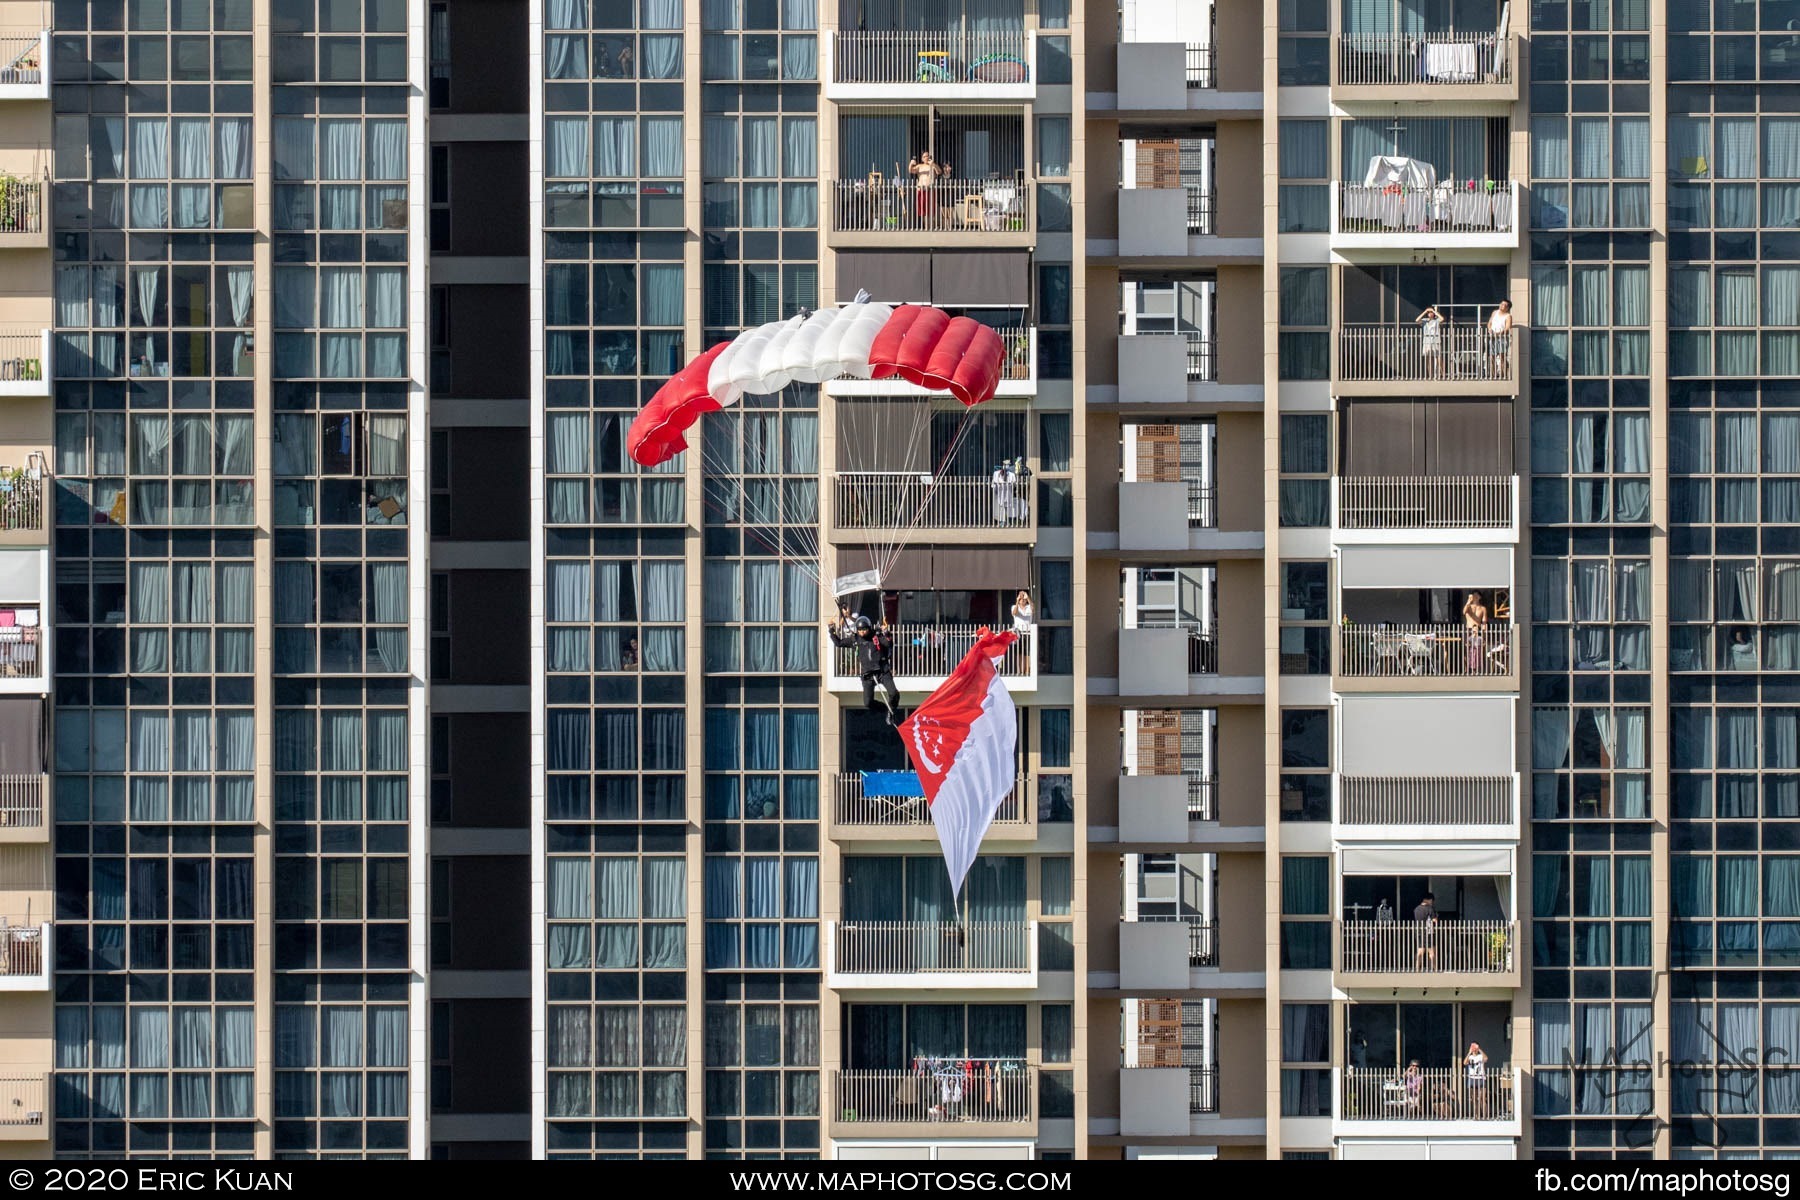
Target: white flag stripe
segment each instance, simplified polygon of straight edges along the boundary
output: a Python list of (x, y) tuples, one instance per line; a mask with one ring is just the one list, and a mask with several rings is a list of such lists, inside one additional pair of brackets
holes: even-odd
[(1017, 744), (1017, 710), (1002, 678), (988, 666), (989, 682), (980, 715), (973, 723), (931, 805), (930, 810), (952, 884), (953, 896), (957, 896), (1002, 802), (1014, 787)]

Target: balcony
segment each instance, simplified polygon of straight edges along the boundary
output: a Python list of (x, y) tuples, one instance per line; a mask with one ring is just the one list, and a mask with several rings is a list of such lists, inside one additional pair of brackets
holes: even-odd
[(1379, 921), (1360, 919), (1339, 922), (1334, 969), (1339, 987), (1374, 988), (1405, 987), (1518, 987), (1520, 974), (1516, 951), (1517, 924), (1506, 920)]
[(0, 249), (43, 249), (49, 246), (49, 183), (46, 175), (36, 169), (19, 174), (11, 174), (0, 168)]
[(0, 1141), (43, 1141), (49, 1138), (48, 1098), (49, 1094), (46, 1077), (41, 1075), (0, 1078)]
[(1507, 776), (1471, 777), (1346, 777), (1338, 779), (1338, 822), (1341, 837), (1381, 837), (1391, 833), (1409, 836), (1488, 837), (1516, 834), (1515, 779)]
[(46, 797), (49, 777), (44, 774), (2, 774), (0, 778), (0, 843), (24, 843), (41, 844), (49, 841), (49, 828), (46, 818)]
[(0, 546), (26, 545), (39, 546), (47, 544), (49, 524), (48, 519), (53, 483), (37, 466), (15, 472), (0, 466)]
[(0, 923), (0, 991), (43, 992), (49, 990), (53, 944), (51, 924), (29, 925)]
[(0, 102), (46, 100), (50, 97), (50, 55), (52, 40), (49, 31), (30, 31), (8, 30), (0, 33)]
[[(1089, 93), (1090, 110), (1157, 115), (1166, 119), (1188, 114), (1202, 118), (1248, 119), (1260, 115), (1262, 104), (1261, 90), (1233, 91), (1222, 89), (1217, 46), (1194, 43), (1149, 41), (1119, 43), (1116, 48), (1116, 95), (1111, 97)], [(1249, 72), (1239, 71), (1239, 79), (1247, 84), (1254, 76), (1254, 67)]]
[(1333, 103), (1352, 110), (1361, 105), (1378, 105), (1383, 112), (1402, 102), (1511, 105), (1519, 98), (1518, 37), (1503, 28), (1496, 32), (1344, 33), (1338, 37), (1332, 63), (1331, 96)]
[(0, 397), (47, 397), (51, 395), (51, 382), (46, 367), (51, 361), (51, 332), (47, 329), (8, 327), (0, 327)]
[[(44, 691), (44, 676), (43, 633), (40, 607), (34, 603), (22, 604), (0, 604), (0, 693), (36, 693)], [(38, 565), (35, 574), (43, 576), (43, 554), (32, 554)]]
[(1332, 479), (1337, 521), (1333, 537), (1342, 541), (1462, 541), (1474, 530), (1497, 531), (1488, 538), (1513, 541), (1518, 527), (1516, 475), (1488, 476), (1338, 477)]
[(1019, 29), (991, 30), (839, 30), (822, 39), (820, 71), (825, 97), (840, 101), (902, 99), (930, 103), (958, 101), (1030, 101), (1036, 95), (1036, 32)]
[(1511, 251), (1519, 246), (1519, 186), (1516, 182), (1471, 180), (1420, 187), (1399, 184), (1332, 182), (1330, 245), (1333, 251), (1386, 250), (1409, 256), (1416, 251), (1438, 249), (1486, 249)]
[[(932, 840), (937, 834), (923, 795), (867, 795), (863, 772), (845, 772), (837, 774), (833, 782), (832, 835), (841, 840), (848, 837), (876, 840)], [(1021, 776), (998, 810), (988, 834), (988, 839), (1035, 839), (1036, 831), (1028, 801), (1028, 778)]]
[(1172, 916), (1140, 915), (1127, 924), (1152, 924), (1185, 927), (1186, 961), (1189, 968), (1218, 967), (1217, 933), (1218, 929), (1217, 922), (1190, 915)]
[(839, 543), (871, 542), (887, 545), (899, 538), (929, 533), (978, 532), (981, 540), (1030, 544), (1036, 540), (1035, 508), (1030, 488), (1006, 487), (998, 494), (990, 478), (951, 477), (905, 472), (839, 472), (834, 476), (832, 540)]
[(1214, 47), (1206, 45), (1187, 44), (1184, 48), (1186, 87), (1190, 89), (1212, 89), (1217, 87), (1217, 77), (1214, 62)]
[(1515, 1094), (1515, 1073), (1511, 1068), (1488, 1065), (1482, 1085), (1471, 1085), (1462, 1067), (1427, 1068), (1408, 1074), (1399, 1069), (1343, 1067), (1334, 1071), (1338, 1081), (1337, 1121), (1359, 1125), (1358, 1133), (1386, 1132), (1374, 1126), (1390, 1123), (1427, 1122), (1439, 1127), (1451, 1122), (1468, 1122), (1486, 1126), (1509, 1123), (1516, 1126), (1518, 1118)]
[(1174, 774), (1143, 774), (1122, 776), (1119, 781), (1119, 838), (1123, 843), (1184, 844), (1190, 840), (1189, 823), (1218, 821), (1218, 776), (1195, 770)]
[(1038, 1067), (1016, 1059), (959, 1061), (975, 1061), (977, 1077), (935, 1071), (922, 1064), (916, 1069), (840, 1069), (834, 1074), (830, 1125), (833, 1138), (900, 1136), (1035, 1136), (1035, 1096)]
[(1145, 334), (1121, 335), (1118, 340), (1118, 362), (1117, 373), (1119, 404), (1128, 408), (1152, 408), (1163, 411), (1186, 403), (1199, 403), (1211, 400), (1261, 400), (1261, 385), (1230, 387), (1219, 386), (1220, 349), (1214, 336), (1190, 332), (1178, 334)]
[(1217, 236), (1217, 193), (1194, 184), (1177, 187), (1134, 187), (1119, 190), (1118, 233), (1116, 251), (1103, 244), (1090, 243), (1090, 253), (1101, 258), (1116, 257), (1121, 260), (1152, 260), (1191, 270), (1196, 259), (1215, 264), (1262, 261), (1262, 238)]
[(1143, 916), (1119, 923), (1119, 986), (1127, 991), (1149, 994), (1179, 993), (1196, 986), (1191, 971), (1217, 969), (1220, 961), (1220, 939), (1217, 923), (1191, 914), (1174, 917)]
[(1127, 1136), (1186, 1138), (1194, 1132), (1192, 1118), (1216, 1115), (1219, 1111), (1219, 1071), (1217, 1065), (1192, 1065), (1128, 1064), (1119, 1073), (1120, 1105), (1120, 1133)]
[(1124, 481), (1119, 486), (1118, 549), (1130, 553), (1199, 551), (1215, 555), (1228, 549), (1215, 534), (1218, 524), (1218, 500), (1216, 484), (1191, 478), (1168, 481)]
[(830, 243), (836, 247), (899, 248), (968, 242), (984, 249), (1031, 246), (1035, 240), (1033, 213), (1033, 181), (1022, 173), (1009, 177), (978, 180), (943, 179), (924, 187), (904, 179), (883, 178), (877, 173), (861, 178), (835, 180), (828, 186)]
[[(975, 625), (925, 624), (900, 624), (889, 626), (895, 642), (891, 667), (901, 692), (920, 693), (935, 690), (973, 644), (981, 627)], [(1038, 674), (1033, 635), (1024, 633), (1008, 649), (997, 667), (1012, 692), (1036, 691)], [(860, 693), (863, 687), (856, 667), (854, 647), (838, 647), (827, 640), (825, 651), (828, 663), (827, 686), (831, 691)]]
[(1518, 685), (1513, 653), (1513, 626), (1489, 622), (1477, 636), (1462, 624), (1344, 624), (1339, 629), (1334, 686), (1341, 691), (1418, 691), (1516, 690)]
[(1036, 921), (994, 922), (878, 921), (827, 921), (828, 958), (825, 967), (828, 986), (840, 989), (1029, 989), (1038, 986)]

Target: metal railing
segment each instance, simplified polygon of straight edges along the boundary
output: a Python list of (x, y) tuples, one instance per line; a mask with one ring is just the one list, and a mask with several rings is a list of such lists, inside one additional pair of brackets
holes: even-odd
[(1418, 325), (1347, 323), (1339, 329), (1337, 379), (1342, 382), (1429, 382), (1482, 380), (1508, 383), (1514, 376), (1511, 334), (1490, 335), (1484, 324), (1444, 324), (1432, 338)]
[[(973, 644), (981, 626), (970, 624), (902, 624), (887, 627), (894, 640), (891, 671), (897, 677), (945, 677)], [(1004, 677), (1026, 677), (1033, 673), (1033, 636), (1029, 633), (1021, 635), (1010, 645), (998, 664), (999, 674)], [(840, 679), (858, 679), (856, 646), (829, 646), (833, 676)]]
[(1458, 33), (1403, 34), (1385, 33), (1346, 33), (1339, 36), (1337, 84), (1355, 86), (1422, 84), (1461, 86), (1510, 82), (1511, 68), (1507, 39), (1494, 33)]
[(1343, 973), (1505, 973), (1514, 969), (1515, 924), (1504, 920), (1453, 920), (1409, 921), (1340, 921), (1342, 958), (1338, 969)]
[(1037, 1067), (1015, 1059), (956, 1060), (973, 1064), (970, 1070), (953, 1074), (947, 1064), (940, 1070), (924, 1059), (916, 1069), (839, 1069), (834, 1078), (834, 1113), (839, 1124), (866, 1123), (1020, 1123), (1032, 1121)]
[(34, 234), (43, 232), (48, 188), (47, 178), (21, 175), (13, 175), (0, 172), (0, 233)]
[(1139, 915), (1133, 920), (1143, 923), (1168, 924), (1181, 923), (1186, 924), (1188, 931), (1188, 962), (1191, 967), (1208, 967), (1217, 965), (1217, 922), (1190, 915)]
[(1185, 335), (1187, 339), (1187, 379), (1192, 382), (1205, 382), (1216, 381), (1217, 375), (1216, 340), (1205, 335), (1190, 333)]
[(42, 774), (0, 774), (0, 828), (42, 828), (45, 823), (45, 804), (46, 776)]
[(1211, 821), (1217, 819), (1218, 780), (1216, 775), (1211, 775), (1196, 771), (1186, 771), (1187, 789), (1187, 812), (1189, 821)]
[(1215, 88), (1217, 84), (1215, 65), (1215, 48), (1208, 45), (1187, 44), (1185, 48), (1185, 64), (1186, 86), (1190, 89), (1202, 89)]
[(1339, 221), (1333, 232), (1343, 234), (1372, 233), (1416, 234), (1505, 233), (1514, 230), (1518, 220), (1514, 188), (1509, 180), (1446, 181), (1429, 188), (1394, 184), (1367, 184), (1344, 181), (1335, 183)]
[[(864, 782), (861, 773), (839, 773), (835, 779), (833, 819), (837, 826), (878, 827), (931, 827), (933, 823), (924, 797), (869, 797), (864, 794)], [(1024, 798), (1026, 794), (1026, 779), (1019, 776), (1012, 791), (1003, 799), (994, 819), (996, 824), (1023, 825), (1027, 819)]]
[(9, 480), (0, 476), (0, 531), (21, 531), (42, 532), (45, 527), (47, 479), (21, 473)]
[(1006, 354), (1001, 377), (1002, 381), (1029, 381), (1035, 377), (1035, 353), (1036, 331), (1035, 326), (1020, 325), (1005, 327), (996, 327), (995, 331), (1001, 338)]
[(1514, 523), (1514, 476), (1487, 476), (1360, 477), (1345, 476), (1338, 479), (1340, 528), (1349, 529), (1419, 529), (1508, 528)]
[(1214, 218), (1216, 207), (1216, 191), (1195, 185), (1186, 185), (1185, 189), (1187, 194), (1186, 215), (1187, 232), (1191, 235), (1211, 235), (1214, 231)]
[(26, 978), (44, 975), (45, 968), (44, 941), (48, 926), (15, 924), (0, 922), (0, 977)]
[(1215, 631), (1199, 629), (1175, 623), (1140, 622), (1133, 628), (1148, 629), (1182, 628), (1188, 632), (1188, 674), (1218, 674), (1218, 637)]
[(1023, 29), (990, 31), (874, 31), (840, 30), (833, 35), (833, 83), (919, 84), (948, 83), (1030, 83), (1028, 36)]
[(839, 179), (831, 184), (833, 229), (843, 233), (868, 232), (899, 234), (904, 233), (935, 232), (974, 236), (998, 232), (1023, 232), (1031, 229), (1032, 180), (1014, 177), (997, 180), (940, 179), (926, 187), (905, 179), (877, 178)]
[(1340, 781), (1340, 823), (1347, 825), (1406, 825), (1429, 826), (1466, 825), (1511, 825), (1513, 781), (1510, 777), (1447, 777), (1393, 778), (1345, 776)]
[(1489, 1066), (1479, 1081), (1470, 1079), (1466, 1067), (1426, 1068), (1414, 1071), (1347, 1067), (1338, 1070), (1340, 1082), (1339, 1116), (1344, 1121), (1484, 1121), (1508, 1121), (1514, 1117), (1514, 1074), (1511, 1068)]
[(1512, 676), (1512, 625), (1489, 622), (1477, 632), (1462, 624), (1425, 624), (1341, 625), (1337, 674), (1349, 677), (1388, 676), (1434, 676), (1497, 677)]
[(1030, 488), (1016, 483), (997, 486), (986, 477), (936, 477), (916, 472), (840, 472), (834, 477), (835, 522), (838, 529), (939, 530), (973, 530), (1028, 526), (1031, 522)]
[[(44, 345), (43, 329), (7, 327), (0, 329), (0, 382), (18, 382), (45, 380)], [(0, 232), (6, 232), (4, 226), (0, 224)]]
[(1217, 1065), (1189, 1066), (1189, 1114), (1213, 1114), (1219, 1112), (1219, 1069)]
[(1192, 526), (1207, 528), (1216, 528), (1218, 523), (1217, 502), (1217, 490), (1215, 486), (1190, 479), (1185, 481), (1187, 485), (1187, 503), (1188, 523)]
[(43, 82), (42, 46), (43, 38), (40, 32), (0, 33), (0, 85), (37, 85)]
[(835, 924), (834, 971), (843, 974), (900, 974), (923, 973), (1030, 972), (1031, 922), (1021, 920), (1005, 922), (881, 921), (842, 921)]
[(0, 1079), (0, 1126), (15, 1127), (41, 1127), (46, 1124), (47, 1092), (45, 1076), (17, 1077)]

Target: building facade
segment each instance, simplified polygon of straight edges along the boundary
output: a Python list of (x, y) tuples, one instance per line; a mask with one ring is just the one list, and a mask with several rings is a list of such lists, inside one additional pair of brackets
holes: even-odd
[[(1785, 981), (1800, 923), (1800, 592), (1800, 408), (1800, 99), (1794, 3), (1059, 0), (0, 0), (0, 1100), (0, 1138), (14, 1155), (659, 1158), (1723, 1157), (1800, 1151), (1800, 994)], [(895, 380), (794, 385), (705, 418), (670, 464), (640, 469), (623, 449), (631, 417), (679, 365), (740, 330), (863, 293), (973, 316), (1006, 347), (998, 395), (974, 409)], [(893, 629), (904, 706), (925, 698), (984, 624), (1022, 630), (1000, 667), (1019, 709), (1018, 772), (961, 895), (952, 898), (924, 803), (880, 782), (906, 755), (827, 625), (854, 572), (879, 581), (841, 600)]]

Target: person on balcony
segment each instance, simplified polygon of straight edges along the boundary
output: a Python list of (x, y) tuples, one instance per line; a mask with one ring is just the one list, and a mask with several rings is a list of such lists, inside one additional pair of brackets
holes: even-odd
[(993, 518), (996, 525), (1004, 526), (1012, 522), (1015, 506), (1015, 485), (1018, 479), (1007, 460), (1002, 460), (989, 478), (993, 502)]
[(1437, 970), (1437, 950), (1435, 941), (1437, 918), (1434, 894), (1427, 892), (1413, 913), (1416, 940), (1414, 970), (1428, 969)]
[(1489, 617), (1489, 611), (1479, 592), (1469, 592), (1462, 610), (1462, 616), (1465, 626), (1465, 645), (1467, 670), (1470, 675), (1482, 673), (1485, 647), (1485, 638)]
[(1421, 327), (1421, 352), (1426, 370), (1432, 378), (1441, 379), (1445, 377), (1443, 350), (1443, 334), (1447, 319), (1436, 307), (1428, 305), (1414, 321)]
[(884, 618), (879, 628), (865, 615), (850, 617), (847, 608), (840, 608), (840, 620), (828, 623), (827, 631), (834, 645), (854, 649), (867, 710), (877, 711), (876, 688), (881, 687), (885, 695), (889, 723), (897, 727), (904, 718), (899, 692), (892, 671), (893, 638)]
[(907, 170), (915, 183), (915, 212), (921, 227), (929, 226), (936, 209), (935, 184), (949, 177), (951, 170), (950, 163), (937, 163), (930, 151), (924, 151), (917, 158), (909, 159)]
[(1486, 1073), (1487, 1057), (1478, 1042), (1472, 1041), (1463, 1061), (1466, 1069), (1466, 1077), (1472, 1117), (1483, 1120), (1487, 1115), (1487, 1080)]
[(1031, 634), (1035, 617), (1033, 606), (1028, 591), (1021, 590), (1017, 594), (1015, 601), (1011, 608), (1014, 632), (1022, 636)]
[(1487, 334), (1487, 350), (1490, 378), (1503, 379), (1508, 375), (1508, 362), (1512, 319), (1509, 300), (1501, 300), (1488, 319)]

